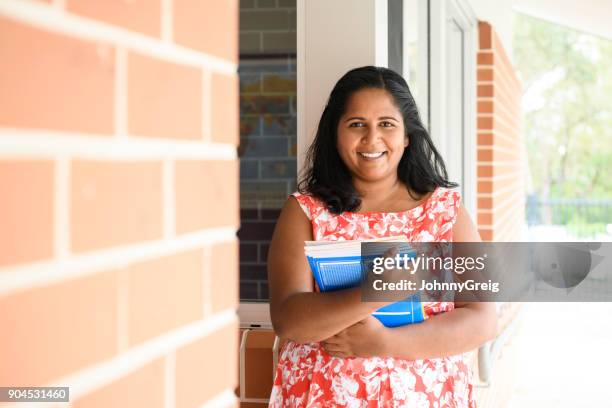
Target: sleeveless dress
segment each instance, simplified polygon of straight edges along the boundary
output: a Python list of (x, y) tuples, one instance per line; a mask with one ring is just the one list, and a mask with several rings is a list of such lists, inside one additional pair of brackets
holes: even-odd
[[(466, 363), (467, 355), (463, 354), (441, 358), (414, 360), (375, 357), (369, 358), (340, 358), (329, 355), (319, 343), (302, 344), (287, 340), (281, 348), (269, 404), (270, 407), (455, 407), (474, 407), (471, 371)], [(371, 212), (367, 213), (344, 212), (338, 216), (330, 213), (322, 202), (311, 196), (298, 193), (293, 194), (312, 223), (314, 240), (361, 240), (390, 236), (405, 235), (411, 242), (452, 242), (452, 227), (456, 219), (461, 194), (454, 190), (438, 187), (423, 204), (407, 211), (392, 213)], [(454, 310), (454, 302), (425, 302), (424, 309), (426, 317)]]

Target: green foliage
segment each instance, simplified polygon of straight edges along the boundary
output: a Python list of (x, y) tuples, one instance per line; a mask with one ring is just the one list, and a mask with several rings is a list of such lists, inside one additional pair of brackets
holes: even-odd
[(532, 192), (543, 198), (612, 198), (612, 109), (612, 41), (593, 36), (517, 13), (515, 20), (514, 48), (513, 53), (517, 70), (524, 86), (524, 129), (526, 140)]

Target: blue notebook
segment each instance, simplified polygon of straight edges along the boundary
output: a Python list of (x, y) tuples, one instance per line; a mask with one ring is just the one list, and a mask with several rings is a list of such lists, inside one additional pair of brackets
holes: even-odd
[[(320, 290), (326, 292), (359, 286), (362, 278), (362, 270), (367, 267), (373, 258), (383, 254), (361, 254), (361, 241), (306, 242), (305, 252), (314, 277)], [(424, 309), (418, 293), (404, 301), (392, 303), (377, 310), (372, 314), (387, 327), (395, 327), (409, 324), (418, 323), (424, 320)], [(409, 257), (417, 255), (407, 243), (400, 250), (400, 254), (407, 253)]]

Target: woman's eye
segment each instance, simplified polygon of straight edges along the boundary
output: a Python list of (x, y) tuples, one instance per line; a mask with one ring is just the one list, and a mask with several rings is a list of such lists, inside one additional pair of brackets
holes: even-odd
[(349, 125), (349, 127), (362, 127), (363, 123), (359, 122), (354, 122)]
[(394, 125), (390, 122), (384, 121), (386, 122), (381, 122), (381, 125), (384, 127), (393, 127)]

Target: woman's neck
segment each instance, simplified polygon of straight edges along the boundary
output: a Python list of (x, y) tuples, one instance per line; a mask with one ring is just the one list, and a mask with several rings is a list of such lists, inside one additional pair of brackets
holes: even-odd
[(396, 177), (385, 180), (373, 182), (368, 182), (361, 180), (353, 179), (353, 184), (355, 188), (362, 200), (379, 202), (387, 199), (397, 194), (401, 189), (405, 190), (406, 186)]

